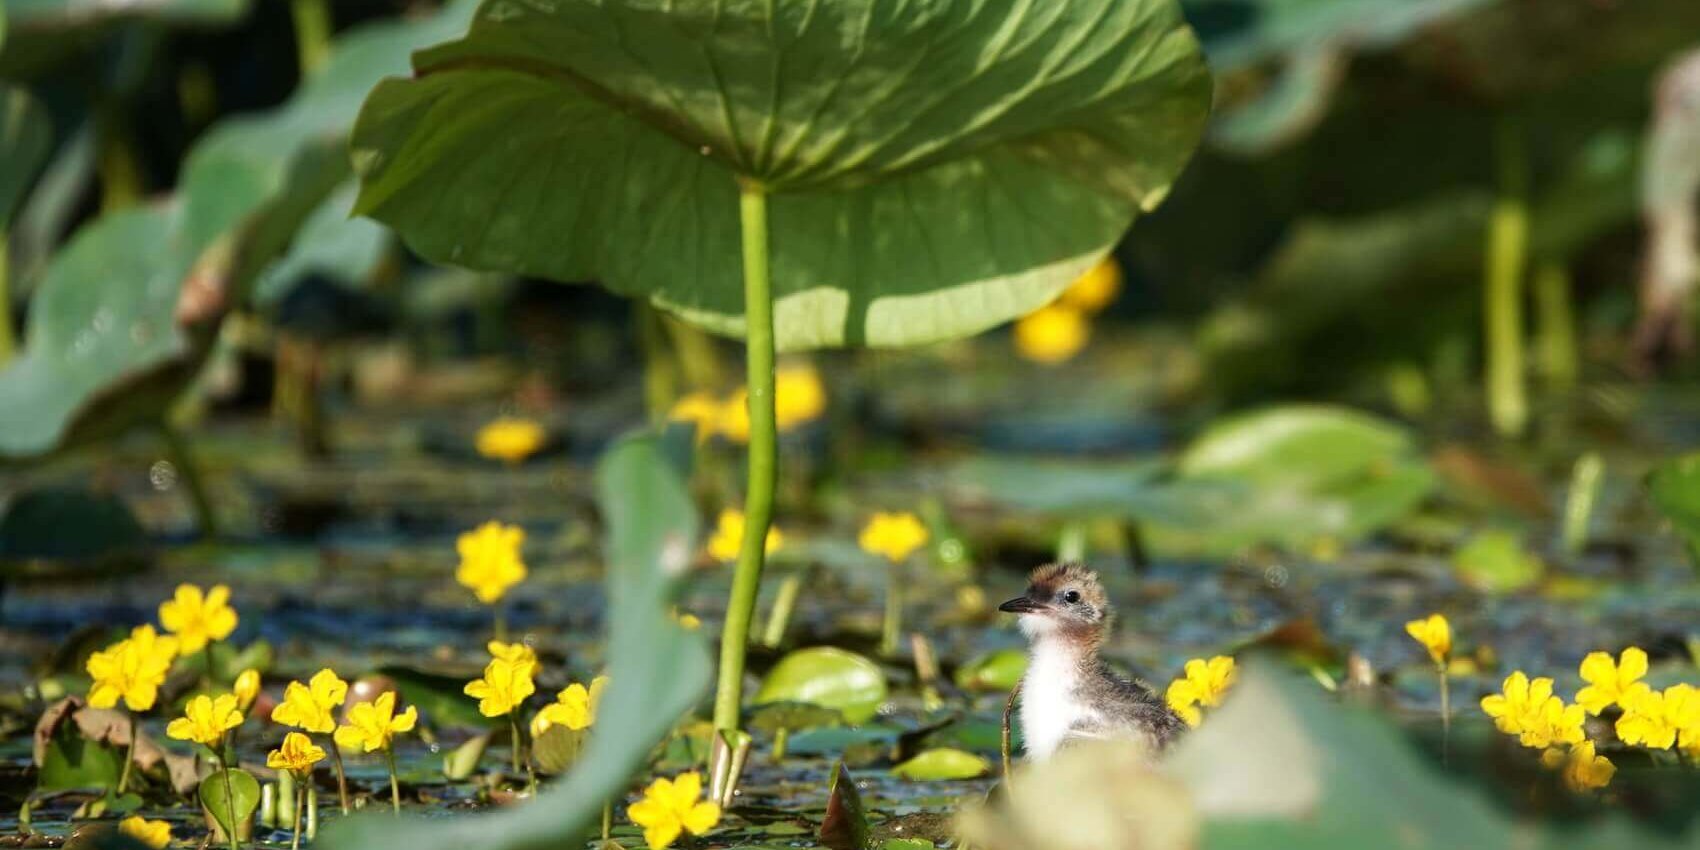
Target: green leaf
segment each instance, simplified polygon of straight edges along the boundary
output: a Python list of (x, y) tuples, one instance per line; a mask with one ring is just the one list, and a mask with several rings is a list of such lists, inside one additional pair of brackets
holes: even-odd
[(755, 705), (780, 702), (808, 703), (838, 710), (850, 724), (860, 724), (872, 718), (887, 697), (887, 687), (884, 675), (878, 664), (858, 654), (834, 647), (815, 647), (793, 651), (782, 658), (767, 674), (754, 698)]
[(464, 781), (478, 771), (480, 762), (492, 739), (494, 733), (486, 732), (468, 740), (445, 755), (443, 761), (443, 774), (449, 781)]
[(957, 669), (954, 680), (958, 687), (970, 691), (1007, 692), (1013, 690), (1027, 669), (1027, 653), (1017, 649), (1006, 649), (983, 654), (969, 661)]
[(335, 822), (327, 828), (318, 845), (331, 850), (544, 850), (575, 843), (606, 801), (624, 792), (632, 773), (683, 712), (689, 710), (705, 692), (710, 678), (710, 661), (697, 636), (682, 629), (671, 617), (673, 581), (684, 573), (695, 544), (697, 512), (679, 471), (672, 467), (653, 436), (624, 439), (609, 450), (597, 469), (597, 498), (608, 527), (607, 565), (610, 681), (587, 747), (576, 768), (530, 803), (499, 812), (458, 818), (397, 821), (387, 815), (368, 815)]
[(116, 789), (122, 771), (123, 755), (118, 749), (83, 737), (73, 722), (62, 725), (47, 744), (36, 779), (36, 792), (46, 792), (87, 789), (108, 790)]
[(356, 211), (390, 223), (417, 252), (434, 261), (569, 281), (595, 279), (619, 293), (643, 297), (720, 333), (741, 333), (743, 309), (736, 202), (740, 175), (768, 188), (778, 344), (782, 350), (837, 345), (905, 346), (976, 332), (1042, 305), (1104, 254), (1138, 214), (1158, 204), (1199, 140), (1211, 89), (1196, 41), (1171, 0), (1059, 0), (1039, 6), (948, 1), (890, 6), (873, 0), (725, 4), (708, 0), (655, 4), (568, 1), (548, 4), (486, 3), (466, 38), (418, 55), (413, 79), (384, 81), (369, 97), (352, 140), (363, 189)]
[(937, 748), (924, 751), (892, 768), (893, 775), (912, 780), (960, 780), (976, 778), (991, 773), (991, 764), (985, 758), (962, 750), (949, 748)]
[(833, 850), (868, 850), (873, 839), (866, 812), (853, 778), (842, 761), (835, 764), (830, 784), (826, 811), (821, 824), (818, 837), (822, 845)]
[(239, 769), (227, 769), (213, 772), (201, 781), (198, 794), (201, 803), (227, 835), (239, 834), (240, 825), (250, 817), (260, 804), (261, 794), (259, 783), (249, 772)]
[(573, 730), (557, 723), (532, 740), (532, 757), (539, 771), (547, 775), (557, 775), (565, 772), (576, 763), (583, 752), (589, 730)]
[(838, 726), (844, 723), (844, 715), (836, 709), (816, 704), (798, 702), (774, 702), (761, 705), (752, 710), (747, 721), (749, 728), (774, 734), (781, 730), (800, 730)]
[(1492, 592), (1511, 592), (1527, 587), (1539, 581), (1545, 573), (1545, 563), (1536, 555), (1525, 550), (1520, 534), (1505, 530), (1486, 530), (1475, 535), (1454, 553), (1453, 564), (1455, 570), (1463, 581), (1481, 590)]
[(52, 487), (28, 490), (15, 494), (0, 514), (0, 564), (39, 559), (72, 562), (85, 566), (138, 555), (148, 542), (147, 535), (122, 499), (114, 495), (76, 488)]
[(1649, 494), (1654, 505), (1689, 542), (1690, 546), (1700, 550), (1700, 453), (1693, 453), (1666, 462), (1655, 468), (1648, 479)]
[[(51, 120), (39, 102), (25, 89), (0, 83), (0, 234), (5, 231), (52, 150), (53, 137)], [(4, 30), (4, 16), (0, 13), (0, 37)]]
[(399, 665), (389, 665), (379, 669), (378, 673), (394, 681), (401, 698), (407, 703), (418, 707), (424, 721), (434, 727), (484, 729), (506, 724), (505, 718), (487, 718), (478, 711), (478, 700), (464, 694), (465, 683), (474, 677), (449, 675), (424, 671)]

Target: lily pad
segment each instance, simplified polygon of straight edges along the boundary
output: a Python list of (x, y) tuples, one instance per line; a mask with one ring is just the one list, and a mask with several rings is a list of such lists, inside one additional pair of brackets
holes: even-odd
[(977, 656), (958, 668), (954, 677), (955, 683), (963, 690), (989, 692), (1007, 692), (1013, 689), (1025, 673), (1027, 666), (1027, 654), (1020, 649), (1005, 649)]
[(891, 772), (897, 776), (912, 780), (961, 780), (981, 777), (991, 772), (991, 763), (985, 758), (962, 750), (949, 748), (937, 748), (924, 751), (894, 767)]
[(838, 710), (850, 724), (859, 724), (872, 718), (886, 698), (887, 688), (884, 673), (876, 663), (858, 654), (834, 647), (813, 647), (794, 651), (782, 658), (765, 677), (754, 699), (756, 705), (780, 702), (806, 703)]
[(740, 334), (744, 320), (737, 181), (759, 184), (769, 193), (776, 341), (781, 350), (840, 345), (906, 346), (976, 332), (1045, 304), (1108, 251), (1135, 217), (1160, 203), (1201, 135), (1212, 89), (1197, 43), (1172, 0), (1054, 0), (1040, 16), (1021, 4), (984, 4), (959, 0), (889, 6), (874, 0), (732, 4), (694, 0), (659, 5), (569, 0), (551, 3), (486, 2), (466, 38), (416, 55), (412, 78), (385, 81), (369, 97), (352, 142), (363, 185), (357, 211), (392, 225), (413, 249), (432, 261), (567, 281), (597, 280), (618, 293), (642, 297), (720, 333)]
[(119, 497), (73, 488), (43, 488), (16, 494), (0, 516), (0, 574), (23, 570), (32, 561), (54, 562), (79, 568), (108, 568), (139, 561), (148, 544), (148, 536), (124, 502)]
[(36, 781), (36, 792), (91, 789), (107, 790), (117, 788), (123, 766), (123, 753), (115, 747), (89, 739), (80, 734), (75, 724), (62, 724), (43, 749)]
[(1539, 581), (1545, 574), (1546, 566), (1540, 557), (1526, 550), (1520, 535), (1509, 530), (1486, 530), (1475, 535), (1455, 552), (1453, 559), (1454, 568), (1463, 581), (1480, 589), (1491, 592), (1511, 592), (1527, 587)]

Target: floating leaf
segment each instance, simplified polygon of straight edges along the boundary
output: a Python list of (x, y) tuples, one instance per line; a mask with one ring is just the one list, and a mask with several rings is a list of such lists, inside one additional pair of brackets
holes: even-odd
[(1540, 558), (1524, 548), (1521, 536), (1514, 532), (1503, 530), (1487, 530), (1475, 535), (1454, 553), (1453, 565), (1460, 578), (1470, 585), (1489, 592), (1509, 592), (1521, 589), (1538, 582), (1545, 574), (1546, 566)]
[(493, 737), (493, 733), (487, 732), (470, 739), (446, 754), (443, 759), (443, 774), (449, 781), (462, 781), (467, 779), (478, 771), (479, 765)]
[(36, 779), (36, 791), (43, 792), (89, 789), (107, 790), (116, 789), (122, 771), (123, 755), (119, 749), (84, 737), (74, 724), (62, 724), (48, 741), (40, 759), (40, 766)]
[(710, 663), (699, 639), (672, 620), (672, 580), (683, 573), (695, 546), (697, 512), (679, 471), (672, 467), (654, 437), (624, 439), (608, 451), (597, 471), (597, 497), (608, 526), (607, 580), (609, 585), (609, 671), (611, 680), (598, 711), (598, 722), (578, 766), (529, 804), (498, 812), (457, 818), (397, 821), (385, 814), (339, 820), (327, 828), (317, 845), (332, 850), (533, 850), (565, 846), (582, 839), (582, 831), (600, 812), (603, 802), (623, 793), (633, 773), (654, 745), (703, 694), (710, 680)]
[(240, 826), (258, 809), (261, 798), (261, 790), (259, 784), (252, 774), (240, 769), (233, 768), (214, 772), (202, 780), (199, 789), (199, 798), (201, 803), (227, 835), (240, 834)]
[(1013, 689), (1025, 673), (1027, 666), (1027, 654), (1020, 649), (1005, 649), (984, 654), (972, 659), (957, 669), (954, 678), (956, 684), (962, 689), (972, 691), (1007, 692)]
[(782, 658), (767, 674), (754, 698), (755, 705), (779, 702), (808, 703), (838, 710), (850, 724), (859, 724), (870, 719), (886, 699), (887, 687), (884, 675), (878, 664), (858, 654), (834, 647), (815, 647), (793, 651)]
[(0, 514), (0, 574), (39, 570), (41, 562), (52, 562), (78, 569), (115, 568), (140, 563), (148, 542), (147, 535), (123, 501), (116, 496), (73, 488), (42, 488), (17, 493)]
[(1202, 54), (1172, 0), (1053, 0), (1040, 15), (1021, 4), (982, 4), (958, 0), (889, 6), (874, 0), (732, 4), (698, 0), (662, 4), (569, 1), (544, 4), (486, 3), (466, 38), (416, 55), (412, 79), (387, 80), (371, 93), (353, 138), (363, 188), (357, 211), (391, 224), (415, 250), (433, 261), (568, 281), (597, 280), (619, 293), (646, 298), (721, 333), (741, 334), (743, 310), (737, 180), (747, 179), (769, 190), (777, 342), (781, 350), (836, 345), (906, 346), (975, 332), (1037, 308), (1101, 258), (1138, 214), (1158, 204), (1199, 139), (1211, 94)]
[(894, 767), (891, 773), (903, 778), (913, 780), (959, 780), (976, 778), (991, 773), (991, 764), (986, 758), (962, 750), (949, 748), (937, 748), (924, 751)]
[(1665, 462), (1656, 468), (1648, 478), (1649, 494), (1653, 503), (1696, 550), (1700, 552), (1700, 453), (1693, 453)]
[(816, 704), (799, 702), (774, 702), (758, 706), (751, 711), (747, 724), (752, 729), (772, 733), (782, 730), (800, 730), (841, 725), (844, 721), (844, 715), (836, 709)]

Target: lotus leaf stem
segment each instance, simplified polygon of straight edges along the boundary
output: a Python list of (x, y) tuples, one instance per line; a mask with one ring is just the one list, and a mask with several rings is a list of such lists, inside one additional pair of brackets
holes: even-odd
[(312, 75), (322, 68), (330, 56), (330, 37), (332, 24), (330, 10), (327, 0), (291, 0), (291, 13), (296, 38), (300, 75), (304, 78)]
[(1497, 197), (1490, 217), (1485, 265), (1484, 322), (1487, 354), (1486, 383), (1488, 411), (1494, 428), (1503, 437), (1522, 436), (1529, 416), (1526, 394), (1523, 343), (1523, 283), (1526, 272), (1529, 231), (1529, 214), (1527, 198), (1527, 159), (1519, 121), (1507, 115), (1499, 120), (1495, 140), (1498, 181)]
[(9, 245), (6, 232), (0, 231), (0, 367), (5, 366), (13, 356), (15, 349), (11, 298), (9, 286)]

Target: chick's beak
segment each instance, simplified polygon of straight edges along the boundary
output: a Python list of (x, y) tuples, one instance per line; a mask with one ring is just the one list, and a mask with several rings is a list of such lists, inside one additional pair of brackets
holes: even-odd
[(1038, 613), (1046, 609), (1030, 597), (1025, 595), (1008, 600), (1001, 604), (998, 610), (1005, 612), (1019, 614)]

